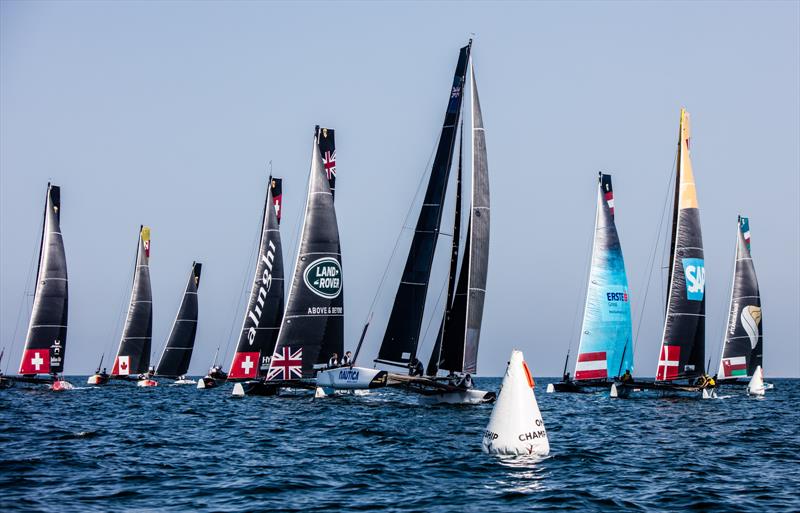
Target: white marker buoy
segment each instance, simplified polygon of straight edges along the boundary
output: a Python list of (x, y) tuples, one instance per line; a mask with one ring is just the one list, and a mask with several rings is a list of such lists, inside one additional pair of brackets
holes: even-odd
[(756, 368), (750, 381), (748, 385), (747, 391), (749, 395), (764, 396), (766, 388), (763, 381), (763, 372), (760, 365), (756, 367)]
[(513, 350), (502, 384), (500, 392), (483, 437), (482, 448), (485, 453), (505, 455), (537, 455), (544, 456), (549, 454), (549, 443), (542, 417), (534, 393), (534, 382), (520, 350)]

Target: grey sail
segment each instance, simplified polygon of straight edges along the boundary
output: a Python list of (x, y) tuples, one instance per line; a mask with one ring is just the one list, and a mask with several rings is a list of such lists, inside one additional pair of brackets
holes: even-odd
[(149, 265), (150, 251), (150, 228), (143, 225), (140, 229), (137, 247), (137, 255), (131, 297), (128, 312), (119, 346), (112, 370), (112, 375), (117, 376), (133, 375), (146, 372), (149, 366), (150, 359), (152, 332), (152, 296)]
[(156, 375), (175, 378), (187, 374), (194, 346), (198, 320), (198, 293), (202, 264), (193, 262), (189, 277), (180, 306), (168, 338), (167, 342), (156, 369)]
[(477, 369), (477, 358), (484, 306), (488, 265), (490, 228), (490, 206), (488, 164), (482, 116), (474, 73), (474, 69), (470, 65), (471, 86), (472, 134), (472, 188), (470, 198), (471, 203), (462, 264), (457, 287), (450, 310), (445, 319), (439, 368), (453, 372), (475, 373)]
[(50, 374), (58, 374), (63, 372), (64, 357), (66, 344), (68, 307), (68, 283), (65, 253), (60, 225), (61, 204), (60, 199), (60, 187), (48, 184), (46, 197), (34, 302), (19, 371), (21, 375)]
[(341, 253), (338, 226), (331, 190), (324, 169), (319, 146), (320, 127), (316, 128), (312, 154), (308, 193), (302, 232), (285, 311), (267, 376), (267, 380), (287, 380), (314, 377), (316, 366), (327, 361), (332, 352), (342, 354), (344, 337)]

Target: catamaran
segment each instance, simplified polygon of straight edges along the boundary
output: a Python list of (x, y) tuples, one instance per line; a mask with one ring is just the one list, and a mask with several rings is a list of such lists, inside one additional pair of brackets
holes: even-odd
[(737, 241), (729, 307), (729, 314), (725, 332), (717, 377), (720, 384), (741, 384), (749, 377), (748, 392), (754, 395), (761, 395), (772, 386), (763, 382), (763, 326), (761, 302), (759, 288), (751, 253), (751, 243), (749, 218), (739, 216), (737, 223)]
[(252, 380), (265, 375), (269, 367), (269, 358), (273, 351), (284, 309), (284, 276), (282, 248), (279, 226), (282, 213), (282, 179), (270, 177), (262, 215), (261, 232), (258, 252), (250, 295), (229, 372), (225, 373), (216, 363), (216, 354), (212, 367), (207, 375), (198, 382), (197, 388), (202, 389), (215, 387), (227, 380), (237, 381)]
[[(69, 390), (74, 387), (60, 376), (63, 372), (68, 322), (68, 282), (65, 252), (60, 225), (61, 204), (60, 197), (60, 187), (48, 183), (47, 188), (34, 301), (25, 343), (19, 369), (20, 376), (6, 376), (1, 380), (7, 384), (2, 387), (8, 389), (13, 381), (47, 384), (54, 391)], [(40, 374), (48, 377), (39, 377)]]
[[(443, 125), (423, 201), (401, 279), (399, 283), (389, 319), (375, 363), (405, 369), (408, 373), (391, 373), (375, 368), (349, 366), (342, 369), (323, 370), (318, 374), (317, 383), (324, 393), (338, 389), (376, 388), (382, 386), (394, 386), (421, 394), (426, 402), (474, 403), (494, 400), (495, 394), (473, 389), (471, 375), (477, 371), (477, 358), (485, 294), (488, 262), (490, 208), (488, 170), (483, 122), (475, 77), (470, 57), (472, 41), (460, 50)], [(452, 251), (448, 280), (448, 295), (437, 338), (428, 359), (427, 373), (421, 361), (424, 357), (419, 350), (423, 318), (436, 247), (439, 239), (445, 200), (456, 144), (459, 140), (458, 176), (456, 182), (456, 209), (454, 219)], [(459, 272), (459, 253), (462, 204), (462, 171), (464, 166), (469, 166), (471, 177), (467, 225)], [(465, 129), (461, 117), (468, 75), (470, 79), (470, 123)], [(463, 136), (470, 137), (469, 160), (463, 159)], [(356, 362), (369, 326), (369, 320), (365, 326), (354, 357)], [(439, 371), (447, 371), (447, 376), (438, 377)]]
[[(151, 249), (150, 227), (140, 226), (137, 244), (136, 256), (132, 288), (127, 316), (111, 373), (110, 379), (137, 380), (137, 386), (148, 387), (157, 386), (158, 382), (153, 378), (155, 371), (150, 368), (150, 358), (152, 335), (152, 295), (149, 264)], [(95, 375), (89, 377), (88, 384), (103, 384), (102, 376)]]
[(273, 347), (263, 347), (262, 351), (271, 349), (266, 376), (236, 384), (232, 395), (275, 395), (283, 388), (316, 388), (312, 380), (333, 354), (342, 354), (344, 333), (343, 312), (343, 282), (339, 233), (330, 180), (336, 174), (327, 172), (335, 167), (335, 156), (331, 166), (326, 168), (322, 153), (323, 147), (322, 140), (333, 134), (333, 130), (315, 127), (305, 212), (298, 251), (285, 309)]
[(177, 314), (165, 346), (156, 369), (156, 376), (175, 379), (174, 384), (194, 384), (195, 380), (187, 379), (185, 375), (189, 367), (195, 341), (198, 319), (198, 290), (202, 265), (201, 263), (193, 262), (188, 282)]
[(689, 114), (681, 108), (673, 216), (666, 314), (655, 381), (645, 382), (630, 380), (616, 380), (611, 391), (611, 396), (624, 396), (634, 389), (650, 389), (672, 393), (679, 392), (702, 393), (703, 397), (714, 396), (712, 382), (705, 373), (705, 262), (695, 181), (690, 156), (690, 127)]
[(599, 173), (597, 192), (597, 204), (592, 255), (578, 352), (573, 377), (565, 372), (563, 382), (548, 384), (547, 392), (583, 392), (597, 390), (608, 390), (614, 378), (630, 374), (633, 369), (633, 357), (630, 297), (622, 250), (615, 223), (615, 201), (610, 174)]

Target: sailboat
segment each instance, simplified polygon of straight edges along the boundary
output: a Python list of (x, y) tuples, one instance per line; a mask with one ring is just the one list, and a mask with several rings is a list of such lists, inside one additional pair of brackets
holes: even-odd
[[(749, 218), (738, 216), (737, 225), (737, 241), (729, 307), (729, 312), (717, 376), (719, 384), (744, 384), (743, 380), (756, 376), (761, 370), (763, 363), (763, 323), (760, 293), (754, 265), (751, 254), (751, 242)], [(766, 389), (763, 385), (755, 389)]]
[(111, 379), (134, 379), (130, 376), (136, 376), (138, 386), (151, 387), (158, 384), (153, 378), (154, 370), (150, 369), (150, 359), (152, 335), (152, 297), (149, 262), (151, 249), (150, 228), (141, 225), (138, 238), (135, 267), (131, 295), (128, 312), (117, 353), (114, 362), (111, 374)]
[(307, 197), (298, 251), (284, 313), (274, 345), (270, 354), (266, 377), (235, 384), (233, 395), (276, 395), (281, 388), (315, 388), (312, 379), (333, 353), (342, 354), (344, 333), (343, 312), (343, 285), (340, 240), (330, 178), (323, 161), (321, 142), (333, 130), (315, 127)]
[[(63, 374), (68, 320), (68, 282), (65, 252), (60, 225), (61, 202), (60, 197), (60, 187), (48, 183), (46, 197), (34, 302), (25, 343), (20, 364), (18, 377), (5, 377), (4, 380), (48, 384), (51, 390), (57, 391), (73, 389), (72, 385), (59, 375)], [(40, 379), (40, 374), (48, 376)]]
[(198, 382), (198, 388), (213, 388), (228, 379), (235, 381), (251, 380), (265, 375), (269, 367), (269, 358), (273, 351), (284, 309), (284, 276), (282, 248), (279, 226), (282, 210), (282, 179), (270, 177), (262, 215), (261, 232), (252, 285), (247, 306), (229, 372), (225, 373), (216, 363), (216, 359), (208, 375)]
[(597, 204), (592, 255), (578, 353), (572, 378), (565, 372), (563, 382), (548, 384), (547, 392), (583, 392), (595, 390), (608, 389), (614, 377), (629, 375), (633, 368), (632, 328), (629, 290), (621, 246), (615, 223), (615, 201), (610, 174), (599, 173), (597, 190)]
[(188, 370), (194, 346), (198, 320), (198, 291), (202, 266), (201, 263), (193, 262), (189, 277), (177, 315), (156, 369), (156, 376), (176, 379), (174, 384), (195, 384), (194, 380), (187, 379), (185, 375)]
[(624, 396), (634, 388), (658, 390), (664, 392), (686, 392), (694, 394), (700, 392), (706, 397), (714, 396), (713, 389), (704, 369), (705, 343), (705, 262), (695, 181), (690, 156), (690, 124), (688, 112), (681, 108), (673, 216), (666, 313), (655, 381), (650, 383), (630, 380), (617, 380), (612, 387), (612, 396)]
[[(484, 130), (476, 83), (470, 57), (472, 41), (460, 50), (442, 129), (412, 241), (380, 348), (375, 363), (406, 369), (409, 374), (387, 373), (362, 367), (324, 371), (319, 374), (318, 383), (325, 393), (329, 389), (372, 388), (382, 385), (399, 387), (422, 395), (425, 402), (444, 402), (467, 403), (493, 400), (496, 394), (472, 389), (472, 375), (477, 369), (477, 357), (485, 295), (489, 240), (489, 185)], [(422, 365), (419, 345), (423, 327), (422, 323), (437, 242), (439, 238), (448, 183), (459, 132), (462, 136), (457, 167), (456, 204), (451, 261), (448, 278), (448, 297), (436, 341), (430, 355), (427, 376)], [(465, 165), (470, 167), (471, 180), (467, 226), (459, 273), (458, 262), (462, 205), (462, 170)], [(470, 78), (470, 124), (466, 129), (460, 121), (468, 74)], [(470, 158), (466, 163), (463, 157), (463, 134), (471, 138)], [(355, 355), (356, 361), (370, 322), (365, 327)], [(437, 377), (439, 370), (450, 372), (446, 377)]]

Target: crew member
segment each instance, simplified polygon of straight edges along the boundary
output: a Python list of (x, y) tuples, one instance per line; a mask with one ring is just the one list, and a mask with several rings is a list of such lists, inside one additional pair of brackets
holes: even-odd
[(625, 382), (627, 382), (632, 381), (632, 377), (631, 373), (629, 369), (626, 369), (625, 373), (621, 376), (620, 381), (624, 383)]
[(328, 368), (334, 368), (339, 366), (338, 355), (338, 354), (334, 352), (331, 356), (328, 362)]
[(424, 372), (424, 366), (418, 358), (414, 357), (409, 363), (409, 375), (413, 377), (419, 376), (423, 376)]
[(353, 360), (351, 351), (347, 351), (343, 357), (341, 361), (341, 365), (344, 366), (352, 366), (353, 364)]

